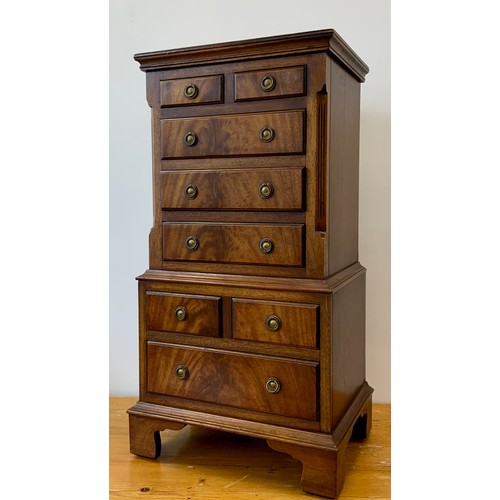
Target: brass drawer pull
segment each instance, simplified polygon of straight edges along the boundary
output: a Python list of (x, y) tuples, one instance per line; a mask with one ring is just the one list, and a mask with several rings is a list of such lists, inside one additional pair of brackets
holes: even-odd
[(274, 192), (274, 189), (271, 183), (264, 183), (259, 186), (259, 194), (263, 199), (267, 199), (272, 197)]
[(268, 238), (265, 238), (260, 241), (259, 246), (260, 250), (264, 253), (270, 253), (272, 252), (274, 248), (274, 244), (272, 240)]
[(276, 81), (274, 77), (272, 76), (267, 76), (262, 79), (261, 83), (261, 87), (264, 91), (268, 92), (272, 91), (275, 87), (276, 85)]
[(259, 135), (261, 141), (264, 142), (270, 142), (274, 139), (275, 135), (275, 134), (274, 130), (270, 127), (266, 126), (260, 130)]
[(192, 251), (196, 250), (199, 246), (199, 242), (197, 238), (194, 236), (189, 236), (185, 241), (185, 245), (188, 250)]
[(183, 306), (178, 306), (175, 311), (175, 315), (176, 317), (179, 321), (183, 321), (187, 319), (187, 314), (188, 316), (187, 309)]
[(198, 190), (196, 186), (192, 184), (190, 184), (185, 187), (184, 192), (185, 196), (189, 199), (193, 199), (197, 197), (198, 194)]
[(188, 99), (193, 99), (197, 96), (199, 91), (197, 86), (194, 84), (190, 84), (185, 87), (184, 92), (185, 97), (190, 98)]
[(177, 377), (181, 380), (186, 380), (189, 376), (189, 371), (186, 365), (178, 365), (175, 370), (175, 373)]
[(198, 140), (197, 135), (191, 132), (188, 132), (185, 136), (184, 138), (184, 142), (189, 146), (195, 146)]
[(265, 384), (265, 387), (268, 392), (272, 394), (276, 394), (280, 391), (281, 387), (280, 381), (275, 377), (271, 377), (269, 378), (268, 378)]
[(281, 320), (278, 316), (274, 315), (273, 315), (266, 317), (265, 323), (268, 330), (273, 331), (279, 331), (282, 325)]

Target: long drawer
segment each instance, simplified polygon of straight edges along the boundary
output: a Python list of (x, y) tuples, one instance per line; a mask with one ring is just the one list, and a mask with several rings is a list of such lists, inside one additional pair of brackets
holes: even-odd
[(279, 155), (298, 154), (304, 153), (305, 110), (300, 110), (271, 112), (167, 119), (161, 120), (161, 143), (162, 159), (205, 157)]
[(318, 363), (310, 361), (299, 361), (204, 349), (175, 346), (150, 342), (147, 347), (147, 391), (155, 393), (274, 414), (311, 420), (317, 420), (317, 371)]
[(287, 167), (279, 168), (236, 169), (202, 171), (198, 170), (163, 172), (161, 176), (161, 189), (162, 209), (230, 210), (303, 210), (303, 185), (304, 167)]
[(163, 223), (163, 260), (172, 260), (194, 261), (289, 266), (303, 266), (303, 231), (305, 227), (301, 224), (273, 225), (224, 223)]

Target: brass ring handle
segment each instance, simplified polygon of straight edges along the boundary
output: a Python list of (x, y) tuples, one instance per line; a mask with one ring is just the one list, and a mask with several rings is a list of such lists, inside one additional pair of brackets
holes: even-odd
[(259, 137), (262, 142), (270, 142), (274, 139), (275, 135), (275, 134), (274, 130), (270, 127), (266, 126), (261, 129), (259, 133)]
[(187, 367), (187, 366), (181, 364), (176, 367), (175, 372), (176, 376), (181, 380), (186, 380), (189, 376), (189, 371)]
[(277, 316), (275, 315), (271, 315), (266, 318), (265, 323), (268, 330), (272, 331), (276, 331), (280, 330), (282, 323), (281, 324), (281, 319)]
[(194, 84), (190, 84), (185, 87), (184, 92), (185, 97), (187, 97), (189, 99), (193, 99), (197, 96), (199, 91), (198, 87)]
[(274, 77), (272, 76), (267, 76), (262, 79), (261, 83), (261, 87), (264, 91), (268, 92), (272, 91), (275, 87), (276, 85), (276, 81)]
[(184, 306), (178, 306), (175, 311), (175, 315), (176, 317), (179, 321), (183, 321), (186, 320), (188, 315), (187, 310)]
[(272, 394), (275, 394), (279, 392), (281, 388), (281, 384), (279, 380), (275, 377), (269, 377), (265, 383), (265, 387), (268, 392)]
[(185, 241), (185, 245), (188, 250), (192, 251), (196, 250), (199, 246), (199, 243), (198, 239), (194, 236), (189, 236)]
[(191, 132), (188, 132), (185, 136), (184, 138), (184, 142), (189, 146), (195, 146), (198, 140), (197, 135)]
[(274, 192), (274, 189), (271, 183), (264, 183), (259, 186), (259, 194), (263, 199), (267, 199), (272, 197)]
[(260, 241), (259, 246), (260, 250), (264, 253), (270, 253), (272, 252), (274, 248), (274, 244), (272, 240), (268, 238), (265, 238)]
[(196, 186), (192, 184), (188, 184), (184, 189), (184, 193), (185, 195), (188, 199), (192, 199), (196, 198), (198, 194), (198, 190)]

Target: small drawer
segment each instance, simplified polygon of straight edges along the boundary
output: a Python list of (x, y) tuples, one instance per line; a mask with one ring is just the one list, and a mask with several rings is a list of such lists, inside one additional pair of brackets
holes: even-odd
[(302, 96), (306, 94), (305, 66), (296, 66), (298, 67), (279, 68), (264, 70), (235, 73), (234, 77), (235, 87), (235, 101), (255, 100), (286, 97)]
[(192, 348), (149, 342), (147, 349), (147, 388), (149, 392), (209, 403), (310, 420), (317, 420), (317, 362), (299, 361), (208, 349)]
[(187, 78), (182, 79), (164, 80), (160, 81), (160, 103), (161, 107), (183, 106), (207, 104), (223, 103), (223, 75), (216, 75), (212, 76)]
[(303, 209), (303, 182), (304, 168), (287, 167), (287, 168), (244, 169), (207, 171), (185, 171), (163, 172), (161, 175), (162, 209), (227, 210), (285, 210), (290, 211)]
[(304, 127), (305, 111), (301, 110), (264, 113), (256, 113), (172, 119), (161, 119), (161, 143), (162, 159), (231, 156), (246, 156), (302, 154), (304, 150)]
[(221, 297), (177, 294), (147, 291), (145, 309), (146, 329), (150, 331), (174, 332), (213, 337), (220, 337), (220, 313)]
[(313, 348), (317, 348), (317, 326), (318, 304), (302, 304), (266, 301), (248, 300), (234, 298), (232, 302), (233, 314), (233, 339), (283, 344)]
[(288, 266), (303, 266), (303, 224), (275, 225), (216, 223), (163, 223), (163, 260), (174, 260), (249, 264)]

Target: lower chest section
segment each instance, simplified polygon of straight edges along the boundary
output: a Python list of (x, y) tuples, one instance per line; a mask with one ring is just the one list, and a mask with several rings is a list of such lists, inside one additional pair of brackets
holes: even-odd
[(140, 278), (139, 293), (141, 401), (158, 405), (198, 412), (216, 420), (218, 416), (313, 431), (330, 432), (346, 410), (364, 381), (364, 315), (363, 308), (365, 288), (364, 270), (360, 266), (356, 272), (345, 273), (335, 286), (323, 281), (221, 275), (203, 276), (196, 274), (153, 272)]

